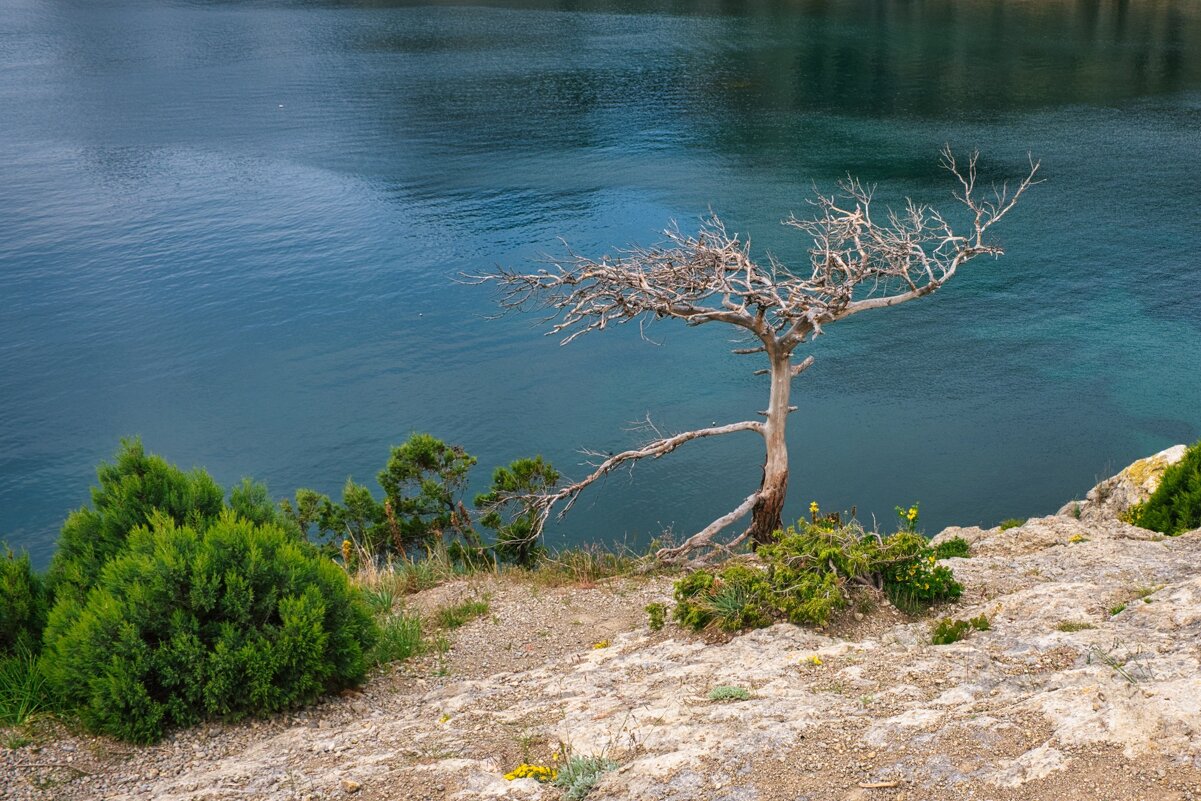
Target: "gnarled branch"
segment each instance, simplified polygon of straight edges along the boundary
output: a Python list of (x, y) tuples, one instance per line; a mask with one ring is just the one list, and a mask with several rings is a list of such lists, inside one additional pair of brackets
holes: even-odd
[(744, 421), (736, 423), (689, 431), (651, 441), (642, 446), (609, 456), (597, 465), (589, 475), (582, 479), (552, 492), (529, 499), (539, 511), (537, 530), (540, 532), (548, 521), (554, 507), (563, 500), (567, 501), (557, 515), (560, 519), (570, 510), (583, 489), (622, 466), (647, 458), (658, 458), (672, 452), (681, 445), (693, 440), (743, 431), (763, 432), (763, 423), (756, 421)]

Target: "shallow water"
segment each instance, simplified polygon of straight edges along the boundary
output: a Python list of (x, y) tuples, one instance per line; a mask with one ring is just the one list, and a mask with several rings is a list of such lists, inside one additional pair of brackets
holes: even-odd
[[(558, 347), (529, 316), (494, 319), (490, 292), (452, 282), (458, 272), (529, 263), (564, 238), (583, 253), (653, 238), (671, 218), (687, 227), (710, 207), (786, 261), (802, 259), (805, 243), (777, 224), (788, 211), (802, 211), (811, 179), (824, 187), (850, 169), (888, 196), (946, 202), (950, 186), (934, 165), (940, 144), (982, 149), (989, 177), (1018, 177), (1029, 151), (1043, 160), (1046, 180), (998, 231), (1009, 252), (1000, 262), (977, 262), (937, 297), (834, 326), (812, 347), (818, 364), (796, 383), (790, 516), (811, 501), (888, 521), (894, 505), (920, 501), (926, 529), (1047, 513), (1132, 459), (1201, 433), (1201, 13), (1194, 2), (594, 2), (457, 4), (120, 0), (9, 0), (0, 19), (0, 533), (45, 561), (65, 512), (85, 502), (95, 466), (129, 433), (182, 466), (204, 465), (225, 485), (252, 474), (282, 497), (302, 485), (336, 493), (348, 474), (369, 482), (393, 445), (419, 429), (462, 444), (480, 458), (477, 486), (495, 465), (536, 451), (579, 476), (579, 446), (616, 450), (635, 441), (628, 424), (647, 415), (669, 430), (746, 418), (766, 404), (766, 379), (752, 376), (753, 358), (729, 355), (726, 331), (655, 325), (649, 344), (627, 327)], [(683, 535), (732, 507), (758, 483), (759, 444), (750, 436), (694, 445), (589, 492), (551, 540), (644, 540), (668, 525)]]

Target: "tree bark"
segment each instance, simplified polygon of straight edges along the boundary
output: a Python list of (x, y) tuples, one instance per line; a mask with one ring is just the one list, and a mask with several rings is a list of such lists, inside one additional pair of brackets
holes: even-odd
[(782, 351), (777, 342), (772, 342), (766, 347), (770, 361), (771, 391), (763, 433), (766, 450), (762, 481), (758, 499), (753, 507), (749, 535), (756, 544), (769, 542), (774, 532), (782, 528), (782, 512), (787, 490), (788, 476), (788, 454), (785, 434), (788, 415), (792, 375), (791, 352)]

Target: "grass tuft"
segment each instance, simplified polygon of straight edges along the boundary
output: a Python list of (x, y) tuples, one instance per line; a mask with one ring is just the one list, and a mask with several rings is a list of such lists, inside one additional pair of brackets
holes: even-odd
[(383, 618), (379, 623), (380, 635), (372, 654), (374, 664), (383, 664), (405, 660), (423, 652), (425, 648), (422, 636), (422, 625), (419, 617), (402, 614)]
[(23, 649), (16, 654), (0, 658), (0, 726), (22, 726), (40, 713), (50, 710), (50, 691), (41, 667), (40, 659), (30, 651)]
[(720, 702), (745, 701), (750, 699), (750, 695), (749, 691), (742, 687), (723, 685), (719, 685), (710, 690), (708, 697), (709, 701)]
[(1070, 621), (1065, 620), (1057, 624), (1056, 628), (1058, 631), (1070, 633), (1096, 628), (1093, 624), (1088, 622)]
[(490, 607), (488, 600), (484, 599), (471, 599), (455, 605), (439, 608), (436, 613), (437, 622), (442, 628), (453, 630), (461, 627), (470, 621), (489, 613)]

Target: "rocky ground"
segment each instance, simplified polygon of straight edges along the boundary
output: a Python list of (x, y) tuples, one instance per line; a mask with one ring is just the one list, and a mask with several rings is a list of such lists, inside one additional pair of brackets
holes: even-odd
[[(939, 537), (963, 536), (973, 544), (973, 557), (947, 561), (968, 591), (947, 613), (961, 619), (986, 613), (992, 628), (949, 646), (930, 645), (931, 619), (908, 620), (885, 603), (860, 605), (838, 628), (820, 632), (783, 625), (716, 642), (669, 627), (651, 633), (642, 610), (649, 601), (670, 599), (668, 578), (626, 579), (595, 587), (554, 588), (490, 579), (444, 585), (414, 598), (426, 610), (467, 597), (488, 597), (490, 613), (451, 633), (450, 651), (421, 658), (374, 678), (361, 690), (284, 719), (181, 732), (160, 745), (142, 748), (71, 733), (54, 723), (20, 748), (0, 749), (0, 797), (18, 799), (532, 799), (558, 799), (562, 792), (529, 779), (505, 781), (504, 774), (522, 761), (553, 765), (557, 754), (605, 754), (618, 764), (593, 790), (588, 799), (756, 801), (1007, 799), (1201, 799), (1201, 530), (1170, 539), (1119, 522), (1121, 508), (1146, 493), (1174, 451), (1136, 464), (1063, 512), (1007, 530), (949, 529)], [(750, 699), (715, 703), (707, 693), (718, 684), (743, 687)]]

